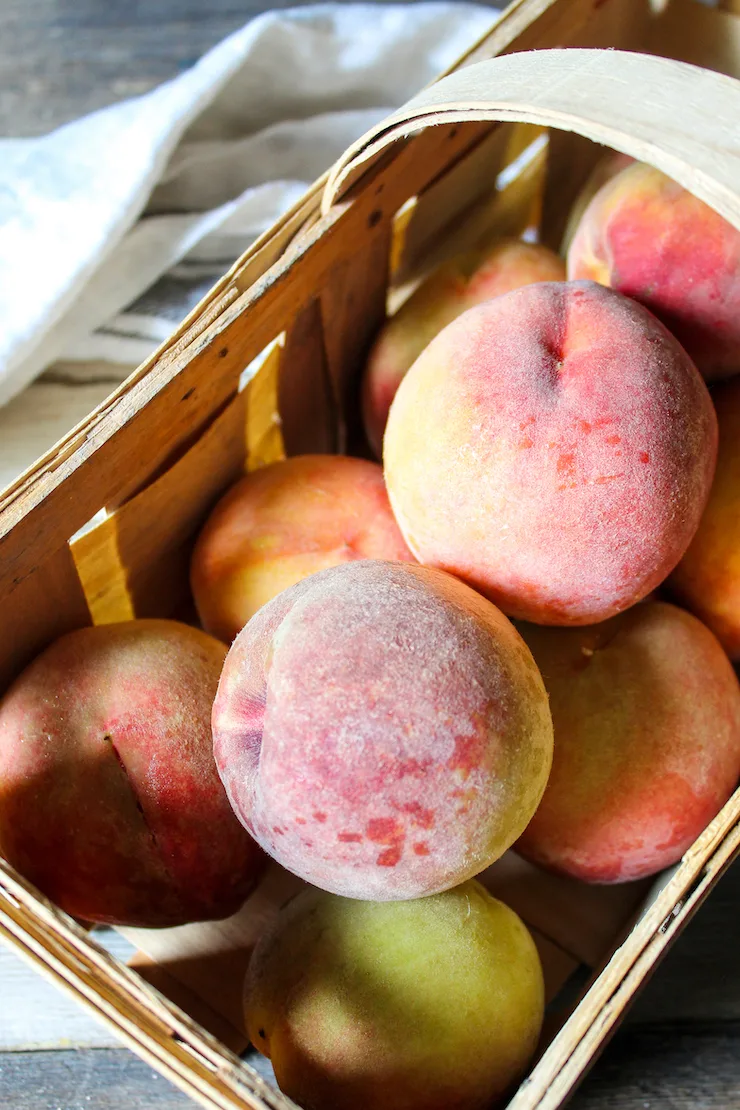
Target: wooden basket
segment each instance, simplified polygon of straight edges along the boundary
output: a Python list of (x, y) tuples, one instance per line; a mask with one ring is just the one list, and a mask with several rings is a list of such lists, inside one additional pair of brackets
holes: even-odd
[[(681, 0), (657, 7), (644, 0), (518, 0), (450, 76), (435, 84), (368, 135), (225, 275), (169, 342), (84, 422), (4, 493), (0, 501), (0, 594), (5, 632), (0, 649), (0, 688), (54, 637), (79, 626), (142, 616), (189, 615), (187, 568), (193, 537), (218, 494), (242, 473), (290, 453), (347, 450), (359, 444), (357, 378), (369, 343), (386, 313), (432, 265), (493, 235), (539, 227), (542, 240), (558, 247), (572, 202), (605, 144), (659, 166), (740, 228), (740, 83), (723, 74), (740, 76), (740, 19)], [(242, 912), (230, 921), (158, 931), (125, 930), (141, 950), (135, 972), (112, 958), (0, 859), (0, 936), (110, 1025), (126, 1044), (209, 1109), (293, 1106), (234, 1054), (246, 1047), (240, 1019), (240, 977), (255, 936), (300, 882), (274, 866)], [(528, 921), (541, 951), (551, 1001), (540, 1058), (510, 1104), (520, 1110), (560, 1106), (610, 1034), (638, 987), (740, 849), (739, 791), (672, 871), (654, 883), (597, 889), (545, 874), (509, 853), (481, 878)], [(579, 1001), (574, 985), (585, 967), (593, 974)], [(549, 46), (582, 49), (524, 53)], [(586, 49), (609, 46), (641, 54)]]

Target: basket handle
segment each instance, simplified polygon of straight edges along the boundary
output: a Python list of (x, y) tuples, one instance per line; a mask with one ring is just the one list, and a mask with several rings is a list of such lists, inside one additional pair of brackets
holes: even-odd
[(461, 122), (500, 121), (530, 122), (576, 133), (656, 166), (712, 207), (740, 230), (740, 80), (675, 60), (624, 51), (588, 49), (552, 49), (509, 54), (467, 66), (428, 87), (354, 143), (332, 169), (324, 193), (322, 206), (324, 213), (347, 193), (393, 144), (424, 128)]

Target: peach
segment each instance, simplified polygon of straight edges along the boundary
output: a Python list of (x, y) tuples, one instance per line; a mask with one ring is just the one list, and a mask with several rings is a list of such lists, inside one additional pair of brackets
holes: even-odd
[(209, 715), (226, 649), (203, 632), (172, 621), (139, 620), (77, 630), (52, 643), (17, 679), (0, 703), (0, 851), (14, 866), (66, 912), (90, 921), (147, 926), (166, 926), (230, 915), (238, 909), (252, 888), (264, 857), (232, 813), (214, 764)]
[(627, 166), (633, 164), (634, 159), (628, 155), (610, 149), (598, 159), (594, 167), (577, 196), (570, 211), (561, 247), (561, 251), (566, 255), (582, 217), (588, 206), (598, 191), (619, 172)]
[(217, 504), (198, 538), (191, 565), (191, 583), (198, 613), (206, 630), (229, 644), (258, 609), (278, 593), (318, 570), (364, 558), (413, 561), (391, 512), (380, 466), (370, 461), (342, 456), (309, 455), (290, 458), (253, 472), (235, 484)]
[(551, 757), (551, 721), (541, 678), (521, 638), (497, 608), (450, 575), (408, 564), (362, 561), (321, 571), (279, 595), (255, 615), (233, 644), (224, 667), (213, 712), (214, 748), (217, 765), (233, 808), (255, 839), (284, 867), (317, 886), (350, 897), (383, 900), (411, 898), (440, 891), (480, 872), (515, 840), (533, 814), (546, 783)]
[(596, 280), (638, 300), (653, 312), (679, 340), (708, 381), (740, 373), (740, 232), (712, 209), (661, 172), (646, 164), (636, 163), (623, 170), (600, 189), (584, 213), (568, 253), (568, 278)]
[(716, 419), (706, 386), (681, 346), (645, 308), (615, 292), (590, 282), (532, 284), (467, 311), (432, 341), (403, 381), (392, 406), (385, 441), (385, 471), (390, 500), (407, 543), (420, 562), (456, 573), (511, 615), (543, 624), (586, 624), (605, 619), (648, 595), (676, 565), (694, 535), (710, 489), (716, 454)]
[(720, 384), (714, 389), (712, 395), (719, 422), (719, 449), (716, 473), (709, 500), (695, 536), (669, 582), (679, 599), (708, 625), (719, 639), (731, 658), (740, 661), (740, 378)]
[(726, 656), (713, 634), (694, 617), (673, 605), (652, 601), (590, 628), (564, 629), (519, 626), (540, 667), (549, 694), (555, 733), (554, 761), (550, 780), (537, 812), (515, 849), (535, 863), (586, 881), (608, 883), (645, 877), (677, 861), (729, 798), (740, 777), (740, 685)]
[(544, 990), (542, 969), (533, 940), (518, 916), (473, 880), (444, 893), (410, 902), (378, 903), (346, 899), (309, 889), (288, 904), (254, 951), (245, 986), (246, 1022), (251, 1041), (272, 1060), (279, 1087), (307, 1110), (487, 1110), (520, 1077), (536, 1048), (543, 1018)]
[(561, 259), (546, 247), (513, 240), (501, 240), (485, 250), (460, 256), (443, 265), (428, 277), (382, 328), (370, 352), (363, 381), (363, 413), (368, 439), (377, 456), (381, 456), (383, 435), (391, 403), (401, 381), (419, 354), (441, 329), (467, 309), (518, 287), (535, 282), (565, 279), (565, 266)]

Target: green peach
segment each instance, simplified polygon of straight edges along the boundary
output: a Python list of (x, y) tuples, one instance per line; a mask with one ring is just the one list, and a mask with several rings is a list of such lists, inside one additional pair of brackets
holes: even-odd
[(283, 910), (275, 925), (256, 947), (247, 976), (245, 997), (247, 1030), (254, 1045), (272, 1060), (280, 1088), (307, 1110), (483, 1110), (508, 1090), (522, 1074), (536, 1049), (543, 1019), (544, 983), (538, 954), (528, 930), (514, 912), (486, 892), (478, 882), (469, 881), (442, 894), (409, 902), (377, 903), (347, 899), (312, 889), (302, 893)]

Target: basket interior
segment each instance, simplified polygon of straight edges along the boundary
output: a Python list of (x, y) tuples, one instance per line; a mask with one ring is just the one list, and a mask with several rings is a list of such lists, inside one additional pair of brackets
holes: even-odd
[[(187, 582), (193, 539), (218, 496), (243, 473), (289, 455), (310, 452), (368, 453), (359, 421), (358, 379), (371, 340), (387, 313), (394, 312), (427, 272), (449, 257), (502, 235), (535, 238), (559, 249), (572, 203), (605, 149), (577, 136), (524, 124), (475, 124), (436, 127), (401, 144), (339, 204), (320, 217), (315, 194), (237, 265), (171, 344), (118, 390), (92, 417), (4, 495), (0, 507), (3, 553), (0, 588), (7, 635), (0, 647), (0, 687), (4, 687), (40, 649), (69, 628), (142, 616), (169, 616), (195, 621)], [(488, 887), (518, 911), (533, 931), (545, 967), (549, 1005), (542, 1050), (577, 1006), (593, 974), (603, 968), (641, 912), (652, 905), (672, 876), (615, 887), (591, 887), (543, 873), (510, 852), (481, 877)], [(124, 930), (140, 951), (134, 966), (237, 1052), (247, 1047), (241, 1023), (241, 975), (257, 934), (301, 883), (274, 866), (238, 916), (223, 922), (164, 930)], [(550, 5), (549, 26), (537, 21), (517, 39), (523, 49), (533, 45), (607, 45), (674, 56), (737, 75), (740, 71), (740, 21), (680, 0), (658, 15), (642, 0), (608, 0), (596, 5), (575, 1)], [(23, 886), (30, 910), (56, 929), (54, 910)], [(496, 32), (469, 56), (474, 61), (497, 51)]]

